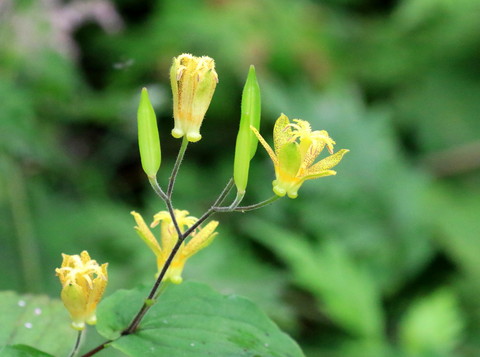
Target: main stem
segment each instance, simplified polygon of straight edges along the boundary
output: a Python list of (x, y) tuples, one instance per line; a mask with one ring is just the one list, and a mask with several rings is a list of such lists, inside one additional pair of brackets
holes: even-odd
[[(177, 241), (154, 284), (148, 296), (145, 300), (141, 308), (127, 328), (121, 332), (122, 336), (128, 335), (134, 333), (141, 321), (152, 305), (151, 301), (157, 299), (157, 292), (167, 272), (181, 245), (184, 241), (199, 225), (205, 221), (216, 212), (227, 212), (238, 211), (243, 212), (258, 209), (270, 204), (280, 198), (276, 195), (266, 200), (259, 203), (247, 206), (242, 206), (231, 209), (231, 206), (223, 207), (218, 206), (223, 202), (233, 186), (233, 180), (231, 179), (209, 210), (202, 215), (189, 229), (182, 233), (179, 230), (175, 215), (173, 213), (173, 206), (170, 198), (166, 197), (165, 193), (161, 189), (155, 179), (150, 181), (154, 190), (161, 198), (165, 200), (167, 206), (172, 215), (172, 220), (179, 233)], [(108, 340), (85, 354), (81, 357), (89, 357), (106, 348), (113, 340)]]
[(139, 311), (128, 327), (123, 331), (122, 331), (121, 335), (127, 335), (133, 333), (136, 329), (141, 321), (152, 305), (149, 301), (154, 300), (156, 297), (158, 288), (159, 288), (166, 273), (185, 238), (187, 238), (182, 235), (178, 237), (177, 242), (173, 248), (165, 263), (150, 292), (147, 298)]
[[(142, 306), (127, 328), (120, 332), (122, 336), (133, 334), (149, 309), (153, 306), (152, 302), (158, 297), (158, 290), (172, 262), (179, 250), (182, 244), (191, 233), (216, 212), (249, 211), (263, 207), (273, 202), (280, 197), (274, 196), (266, 200), (256, 204), (248, 206), (238, 206), (243, 196), (237, 196), (233, 203), (229, 206), (222, 207), (221, 205), (232, 188), (234, 183), (231, 178), (226, 186), (210, 208), (190, 227), (184, 232), (181, 231), (177, 221), (171, 197), (177, 175), (187, 147), (188, 141), (184, 138), (168, 183), (167, 194), (162, 190), (157, 181), (156, 177), (149, 177), (149, 181), (156, 194), (165, 202), (177, 234), (178, 238), (176, 243), (164, 264), (161, 271), (156, 280)], [(113, 340), (108, 340), (85, 354), (81, 357), (89, 357), (106, 348)]]

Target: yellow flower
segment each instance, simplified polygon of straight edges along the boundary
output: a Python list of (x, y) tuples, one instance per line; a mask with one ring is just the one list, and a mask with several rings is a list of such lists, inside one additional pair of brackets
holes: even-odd
[[(158, 276), (178, 240), (178, 236), (172, 221), (171, 217), (167, 211), (162, 211), (154, 215), (154, 219), (150, 227), (153, 228), (160, 224), (161, 245), (148, 227), (140, 214), (133, 211), (131, 212), (136, 222), (135, 230), (157, 257)], [(182, 243), (165, 276), (164, 281), (170, 281), (176, 284), (180, 284), (183, 280), (181, 275), (185, 264), (188, 258), (209, 245), (217, 234), (215, 230), (218, 225), (218, 221), (211, 221), (203, 228), (198, 228), (192, 233), (189, 241)], [(198, 219), (194, 217), (188, 216), (189, 212), (185, 210), (173, 210), (181, 232), (183, 232), (192, 226)]]
[[(251, 128), (272, 159), (275, 168), (276, 178), (273, 182), (273, 190), (275, 194), (282, 197), (286, 194), (291, 198), (296, 198), (298, 195), (298, 191), (304, 181), (321, 177), (332, 175), (336, 175), (336, 171), (330, 169), (337, 165), (349, 150), (343, 149), (333, 155), (333, 147), (335, 143), (324, 130), (318, 131), (312, 131), (310, 125), (307, 121), (296, 119), (291, 124), (287, 116), (283, 114), (277, 119), (274, 128), (274, 152), (264, 139), (254, 127)], [(314, 162), (325, 146), (331, 155), (321, 160), (314, 164)]]
[(102, 296), (106, 287), (108, 280), (107, 270), (108, 262), (99, 266), (97, 262), (91, 259), (87, 251), (83, 251), (80, 255), (72, 255), (62, 254), (63, 260), (61, 268), (56, 268), (56, 274), (59, 278), (62, 285), (61, 299), (69, 312), (72, 320), (72, 327), (78, 330), (83, 330), (86, 322), (92, 325), (96, 323), (96, 307)]
[(206, 56), (200, 57), (196, 57), (189, 54), (183, 54), (174, 58), (170, 73), (170, 78), (173, 96), (173, 107), (175, 127), (172, 131), (172, 135), (176, 138), (182, 138), (185, 134), (189, 142), (194, 142), (199, 141), (201, 137), (199, 130), (206, 112), (210, 104), (218, 80), (218, 76), (215, 70), (215, 64), (213, 59)]

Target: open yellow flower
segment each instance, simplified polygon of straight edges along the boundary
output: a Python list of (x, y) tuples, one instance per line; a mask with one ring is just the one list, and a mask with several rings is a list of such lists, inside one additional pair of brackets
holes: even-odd
[(96, 323), (96, 307), (102, 296), (106, 287), (108, 280), (107, 270), (108, 262), (100, 266), (96, 261), (91, 259), (87, 251), (83, 251), (80, 255), (72, 255), (62, 254), (63, 260), (61, 268), (56, 268), (56, 274), (59, 278), (62, 285), (61, 299), (69, 312), (72, 320), (72, 327), (78, 330), (83, 330), (86, 322), (92, 325)]
[[(131, 212), (136, 222), (135, 230), (157, 257), (157, 264), (158, 270), (157, 275), (159, 274), (178, 240), (178, 236), (171, 218), (167, 211), (162, 211), (154, 215), (154, 219), (150, 227), (153, 228), (160, 224), (161, 244), (159, 242), (146, 224), (141, 215), (133, 211)], [(189, 241), (182, 243), (165, 276), (164, 280), (179, 284), (183, 281), (182, 274), (184, 266), (188, 258), (209, 245), (217, 234), (215, 230), (218, 225), (218, 221), (212, 221), (202, 228), (198, 228), (192, 233)], [(182, 233), (193, 225), (198, 219), (194, 217), (188, 216), (189, 212), (185, 210), (174, 210), (175, 216)]]
[[(291, 124), (287, 116), (282, 113), (275, 123), (273, 135), (274, 137), (274, 151), (255, 128), (250, 127), (266, 150), (273, 162), (277, 179), (273, 181), (273, 190), (275, 194), (282, 197), (286, 194), (291, 198), (296, 198), (298, 195), (298, 191), (304, 181), (308, 180), (337, 174), (335, 170), (330, 170), (340, 162), (344, 154), (350, 150), (343, 149), (334, 154), (333, 149), (335, 142), (326, 131), (312, 131), (310, 125), (307, 121), (296, 119)], [(314, 164), (316, 159), (326, 146), (331, 155), (321, 160)]]
[(206, 112), (209, 106), (218, 81), (218, 76), (215, 70), (215, 64), (213, 59), (206, 56), (196, 57), (186, 53), (174, 58), (170, 73), (170, 78), (173, 97), (173, 110), (175, 126), (171, 133), (176, 139), (185, 136), (189, 142), (196, 142), (201, 139), (201, 135), (199, 131)]

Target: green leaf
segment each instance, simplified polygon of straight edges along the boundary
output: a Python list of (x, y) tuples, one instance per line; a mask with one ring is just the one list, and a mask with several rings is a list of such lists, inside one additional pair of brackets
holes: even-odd
[(23, 345), (15, 345), (13, 346), (6, 346), (2, 349), (0, 349), (1, 356), (6, 357), (52, 357), (52, 355), (48, 354), (29, 346)]
[[(173, 357), (187, 356), (192, 357), (213, 354), (219, 356), (303, 356), (302, 351), (294, 341), (277, 327), (266, 315), (247, 299), (234, 295), (224, 296), (202, 284), (187, 282), (177, 286), (169, 287), (145, 317), (136, 333), (116, 339), (111, 345), (130, 356), (156, 356), (163, 355)], [(129, 291), (121, 290), (104, 300), (98, 308), (98, 321), (97, 328), (100, 334), (110, 339), (117, 338), (121, 330), (126, 327), (140, 307), (148, 289), (140, 289)]]
[(478, 218), (480, 214), (480, 203), (478, 199), (479, 190), (473, 190), (467, 191), (460, 189), (455, 189), (446, 185), (434, 185), (429, 198), (430, 215), (432, 222), (440, 233), (436, 238), (444, 252), (451, 259), (466, 273), (470, 275), (474, 281), (478, 281), (480, 277), (480, 267), (478, 263), (480, 254), (480, 231), (478, 222)]
[[(0, 325), (0, 346), (7, 345), (31, 345), (41, 350), (56, 356), (67, 355), (75, 342), (77, 333), (70, 326), (71, 322), (65, 309), (61, 301), (56, 299), (52, 300), (45, 296), (19, 295), (14, 292), (7, 291), (0, 293), (0, 315), (2, 321)], [(22, 356), (21, 352), (29, 347), (9, 346), (8, 351), (18, 351), (11, 356)]]

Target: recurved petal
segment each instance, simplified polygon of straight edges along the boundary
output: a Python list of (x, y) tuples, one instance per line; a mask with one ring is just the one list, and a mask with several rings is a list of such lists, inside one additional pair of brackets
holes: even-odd
[(264, 139), (258, 131), (257, 129), (252, 126), (250, 126), (250, 128), (256, 136), (269, 155), (274, 165), (274, 166), (278, 166), (278, 161), (277, 157), (270, 146)]
[(142, 239), (153, 252), (157, 256), (161, 254), (161, 248), (156, 239), (146, 224), (141, 215), (134, 211), (131, 212), (137, 224), (134, 228)]
[(150, 226), (152, 228), (156, 227), (161, 221), (166, 221), (171, 222), (171, 218), (169, 212), (167, 211), (161, 211), (154, 215), (154, 219)]
[(173, 223), (169, 222), (168, 223), (166, 220), (161, 223), (161, 241), (164, 258), (165, 260), (170, 253), (177, 242), (178, 238), (175, 227), (174, 227)]
[(81, 259), (81, 263), (82, 261), (83, 265), (86, 265), (89, 261), (90, 263), (91, 259), (87, 251), (85, 250), (83, 251), (82, 251), (80, 255)]
[(105, 290), (108, 281), (107, 268), (108, 264), (106, 263), (101, 265), (101, 273), (93, 281), (93, 289), (90, 291), (86, 308), (86, 313), (88, 316), (86, 322), (90, 324), (96, 324), (95, 312), (97, 305), (101, 299)]
[(211, 221), (204, 227), (194, 236), (192, 238), (182, 250), (182, 254), (186, 259), (209, 245), (217, 234), (218, 233), (214, 232), (218, 225), (218, 221)]
[(337, 173), (337, 172), (333, 170), (326, 170), (324, 171), (323, 171), (313, 175), (307, 175), (302, 177), (302, 183), (307, 180), (319, 178), (329, 176), (338, 174)]
[(304, 176), (317, 175), (321, 174), (322, 172), (330, 169), (337, 165), (342, 159), (343, 157), (350, 150), (344, 149), (341, 150), (334, 154), (329, 156), (315, 164), (308, 169), (306, 171)]
[(62, 264), (62, 268), (67, 267), (74, 268), (76, 264), (75, 265), (75, 260), (73, 255), (69, 255), (62, 253), (62, 259), (63, 257)]
[(323, 149), (326, 143), (309, 139), (311, 138), (302, 138), (299, 145), (300, 151), (302, 154), (302, 168), (307, 169), (311, 166)]
[(274, 141), (274, 145), (275, 153), (278, 154), (280, 148), (291, 140), (293, 136), (292, 131), (288, 117), (282, 113), (275, 123), (273, 134)]

